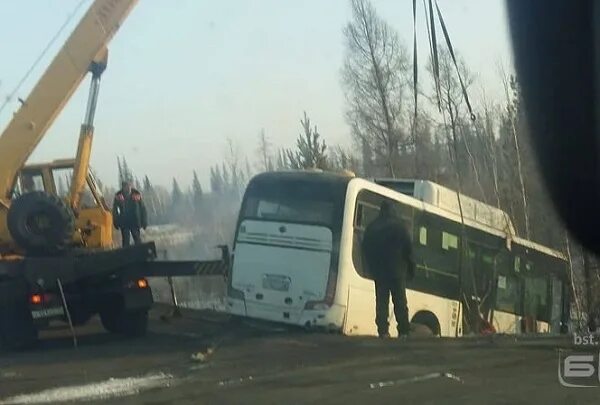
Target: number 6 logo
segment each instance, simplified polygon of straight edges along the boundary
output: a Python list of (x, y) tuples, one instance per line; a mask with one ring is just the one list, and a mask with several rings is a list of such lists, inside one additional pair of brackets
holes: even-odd
[(577, 378), (587, 378), (591, 377), (597, 372), (594, 363), (594, 355), (590, 354), (575, 354), (567, 356), (561, 361), (561, 357), (559, 353), (558, 377), (561, 384), (566, 387), (594, 387), (598, 385), (574, 384), (566, 381)]

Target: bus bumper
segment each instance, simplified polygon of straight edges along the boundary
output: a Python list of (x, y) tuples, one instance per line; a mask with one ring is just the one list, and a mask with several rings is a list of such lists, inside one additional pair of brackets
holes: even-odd
[(333, 331), (342, 331), (346, 308), (345, 306), (335, 304), (327, 309), (309, 310), (289, 310), (284, 307), (245, 301), (229, 297), (227, 300), (227, 312), (236, 316), (246, 317), (299, 326), (311, 329)]

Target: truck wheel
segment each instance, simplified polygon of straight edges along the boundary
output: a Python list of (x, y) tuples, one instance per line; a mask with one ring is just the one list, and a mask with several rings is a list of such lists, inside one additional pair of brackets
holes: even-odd
[(64, 250), (71, 242), (75, 228), (75, 220), (72, 210), (57, 196), (41, 191), (37, 191), (24, 194), (12, 201), (7, 216), (7, 225), (11, 235), (20, 248), (25, 250), (30, 254), (52, 254)]
[(136, 337), (145, 335), (148, 323), (148, 314), (147, 310), (138, 310), (136, 311), (101, 312), (100, 315), (101, 321), (105, 329), (111, 333), (124, 335), (130, 337)]
[(34, 324), (30, 312), (25, 308), (13, 310), (7, 309), (0, 311), (0, 349), (11, 350), (19, 350), (26, 349), (32, 346), (37, 342), (38, 336), (38, 331)]
[[(92, 313), (84, 309), (85, 310), (72, 310), (70, 311), (71, 319), (73, 326), (80, 326), (84, 325), (91, 319), (92, 315)], [(68, 318), (65, 317), (65, 322), (68, 322)]]

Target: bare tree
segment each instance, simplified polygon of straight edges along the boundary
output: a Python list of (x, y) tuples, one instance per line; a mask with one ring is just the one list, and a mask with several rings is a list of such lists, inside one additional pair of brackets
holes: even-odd
[[(468, 191), (476, 195), (487, 203), (487, 194), (483, 186), (478, 168), (479, 165), (472, 150), (474, 137), (472, 133), (472, 125), (470, 124), (465, 102), (464, 93), (449, 51), (444, 49), (438, 51), (439, 75), (437, 79), (439, 84), (439, 103), (443, 119), (443, 125), (447, 138), (451, 158), (456, 166), (456, 170), (464, 177), (471, 175), (476, 188)], [(465, 85), (465, 92), (474, 82), (473, 76), (462, 59), (458, 56), (458, 69)], [(433, 65), (431, 61), (427, 69), (435, 81), (435, 75)], [(438, 103), (437, 94), (432, 97), (434, 105)]]
[(403, 94), (410, 72), (406, 49), (401, 43), (397, 34), (387, 23), (378, 16), (375, 9), (368, 0), (351, 0), (353, 18), (344, 29), (346, 44), (346, 55), (342, 75), (348, 103), (347, 117), (355, 138), (369, 143), (371, 148), (386, 167), (386, 174), (395, 177), (400, 147), (405, 147), (409, 140), (402, 128), (403, 114)]
[(495, 112), (498, 108), (494, 103), (488, 100), (484, 89), (482, 92), (482, 100), (483, 110), (478, 119), (479, 124), (476, 128), (476, 133), (482, 148), (482, 152), (480, 161), (482, 168), (487, 168), (491, 181), (496, 207), (502, 208), (499, 184), (499, 168), (497, 144), (494, 131), (494, 125), (497, 115)]
[(277, 155), (276, 166), (276, 170), (280, 171), (290, 169), (290, 166), (287, 158), (286, 151), (286, 150), (282, 148), (278, 150)]
[(271, 145), (265, 133), (265, 129), (261, 129), (259, 136), (259, 144), (257, 152), (259, 157), (259, 171), (271, 171), (274, 169), (273, 165), (273, 161), (271, 153)]
[(244, 181), (244, 176), (242, 168), (239, 166), (242, 160), (239, 145), (234, 142), (231, 138), (227, 138), (227, 153), (224, 165), (227, 164), (227, 171), (224, 166), (223, 172), (224, 178), (227, 172), (230, 176), (229, 183), (231, 192), (235, 194), (239, 194), (243, 191), (242, 188)]
[[(519, 104), (520, 104), (519, 95), (516, 79), (513, 76), (507, 79), (505, 74), (503, 80), (507, 102), (507, 113), (510, 125), (510, 129), (513, 136), (517, 165), (517, 169), (521, 193), (525, 223), (525, 235), (528, 239), (531, 237), (528, 204), (527, 192), (524, 180), (523, 172), (522, 155), (517, 128), (519, 119), (518, 115), (520, 111)], [(512, 101), (509, 95), (509, 85), (513, 96)]]
[(353, 154), (351, 150), (343, 148), (344, 147), (338, 145), (331, 150), (329, 155), (330, 167), (339, 170), (348, 170), (354, 173), (360, 173), (361, 168), (361, 164), (359, 158)]
[(433, 139), (432, 132), (433, 120), (425, 113), (421, 111), (414, 115), (411, 114), (410, 121), (411, 133), (413, 137), (413, 147), (408, 151), (413, 154), (412, 160), (406, 159), (406, 167), (402, 169), (405, 176), (413, 176), (420, 179), (436, 179), (438, 173), (443, 162), (436, 154), (435, 146), (432, 141)]

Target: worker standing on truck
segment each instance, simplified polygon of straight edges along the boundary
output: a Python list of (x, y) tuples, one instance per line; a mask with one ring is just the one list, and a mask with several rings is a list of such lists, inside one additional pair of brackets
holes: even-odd
[(116, 229), (120, 229), (122, 236), (122, 246), (125, 247), (130, 245), (131, 236), (136, 244), (141, 244), (141, 239), (140, 228), (146, 229), (147, 225), (147, 212), (140, 192), (136, 189), (134, 189), (129, 181), (123, 181), (121, 190), (116, 193), (113, 203), (113, 223)]
[(410, 235), (400, 219), (394, 215), (392, 205), (385, 200), (381, 205), (378, 217), (365, 230), (362, 247), (367, 266), (375, 284), (376, 306), (376, 321), (379, 337), (389, 337), (389, 297), (391, 293), (394, 306), (394, 312), (397, 323), (398, 337), (407, 337), (410, 329), (406, 295), (406, 281), (414, 276), (415, 266), (412, 254), (412, 247)]

